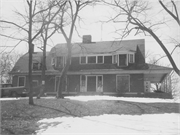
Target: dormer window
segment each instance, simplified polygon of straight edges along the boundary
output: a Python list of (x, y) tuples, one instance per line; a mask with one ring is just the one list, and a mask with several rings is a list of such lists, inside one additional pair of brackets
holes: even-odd
[(112, 55), (107, 55), (109, 56), (104, 56), (104, 63), (107, 64), (112, 64)]
[(127, 58), (127, 54), (119, 54), (119, 57), (118, 66), (127, 66), (128, 65)]
[(33, 62), (32, 67), (33, 65), (33, 70), (41, 70), (41, 63), (37, 62)]
[(96, 62), (96, 56), (88, 56), (88, 63), (91, 64), (95, 64)]
[(112, 58), (112, 63), (114, 64), (118, 63), (118, 55), (113, 55)]
[(103, 56), (97, 56), (97, 63), (100, 63), (98, 64), (103, 63)]
[(129, 54), (129, 63), (134, 63), (134, 54)]
[(56, 67), (62, 68), (63, 66), (64, 68), (64, 61), (63, 56), (59, 56), (58, 58), (57, 56), (56, 63)]
[(104, 63), (104, 56), (81, 56), (80, 59), (80, 64), (100, 64)]
[(80, 58), (80, 63), (82, 64), (86, 64), (86, 58), (87, 57), (83, 56), (81, 57)]
[(55, 67), (56, 68), (63, 68), (65, 64), (65, 57), (61, 56), (57, 56), (59, 57), (52, 58), (51, 63), (51, 65)]

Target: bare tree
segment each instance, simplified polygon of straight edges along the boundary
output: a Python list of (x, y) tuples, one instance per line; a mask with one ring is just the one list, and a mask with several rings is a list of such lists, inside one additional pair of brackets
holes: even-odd
[[(147, 17), (147, 13), (151, 8), (150, 9), (149, 4), (147, 1), (127, 0), (119, 1), (121, 0), (114, 0), (111, 3), (104, 1), (106, 4), (110, 5), (116, 10), (117, 14), (112, 18), (109, 20), (117, 23), (124, 23), (126, 24), (125, 29), (121, 29), (121, 31), (123, 31), (122, 39), (123, 38), (127, 36), (134, 30), (135, 30), (135, 35), (142, 33), (146, 35), (149, 35), (153, 37), (157, 42), (165, 53), (169, 60), (175, 72), (180, 76), (180, 71), (177, 66), (173, 59), (171, 54), (168, 50), (165, 45), (158, 36), (155, 32), (156, 31), (155, 27), (166, 23), (163, 21), (157, 23), (153, 23), (152, 20), (148, 19)], [(162, 6), (167, 12), (167, 13), (171, 15), (178, 24), (180, 27), (179, 22), (179, 18), (176, 5), (174, 1), (171, 1), (172, 5), (172, 6), (175, 10), (175, 13), (174, 13), (167, 8), (163, 3), (163, 2), (159, 0), (159, 2)], [(121, 16), (123, 18), (122, 16), (124, 16), (128, 19), (124, 20), (121, 20)], [(175, 45), (175, 48), (180, 47), (180, 44), (176, 44), (178, 45)]]
[(12, 53), (6, 52), (2, 52), (4, 53), (0, 54), (0, 79), (1, 79), (0, 83), (11, 83), (11, 75), (10, 77), (9, 73), (12, 69), (17, 61), (22, 55), (22, 54), (16, 52)]
[[(39, 21), (43, 23), (47, 22), (47, 23), (44, 27), (41, 33), (41, 38), (43, 42), (43, 46), (40, 48), (43, 52), (42, 69), (41, 82), (42, 80), (41, 84), (41, 87), (40, 92), (37, 97), (38, 98), (40, 98), (44, 92), (45, 86), (45, 78), (46, 62), (46, 48), (48, 40), (49, 39), (54, 35), (57, 30), (57, 27), (55, 27), (54, 23), (51, 23), (55, 20), (54, 19), (61, 11), (62, 5), (63, 7), (66, 3), (66, 1), (62, 1), (64, 2), (57, 4), (61, 6), (55, 11), (53, 9), (55, 8), (49, 8), (46, 12), (48, 13), (41, 13), (39, 17)], [(50, 3), (49, 2), (47, 3), (42, 3), (40, 8), (45, 9), (45, 7), (49, 6)]]
[[(27, 15), (21, 14), (23, 13), (16, 12), (16, 14), (22, 17), (24, 21), (22, 25), (11, 21), (4, 20), (0, 20), (0, 23), (4, 23), (6, 26), (8, 25), (16, 27), (20, 33), (22, 31), (26, 33), (28, 36), (24, 38), (11, 36), (12, 35), (6, 35), (1, 33), (0, 36), (1, 36), (21, 41), (25, 41), (28, 42), (29, 50), (29, 63), (28, 68), (29, 66), (28, 74), (29, 92), (29, 103), (30, 105), (34, 105), (33, 98), (32, 80), (32, 56), (34, 45), (33, 43), (36, 39), (42, 32), (45, 27), (48, 23), (49, 22), (43, 21), (39, 21), (37, 16), (42, 13), (48, 10), (49, 9), (54, 7), (60, 4), (61, 2), (62, 1), (56, 2), (55, 1), (55, 0), (50, 1), (50, 2), (49, 6), (44, 9), (39, 9), (37, 8), (38, 4), (38, 1), (36, 0), (26, 0), (28, 7)], [(54, 14), (49, 20), (53, 20), (55, 16)], [(49, 17), (48, 16), (48, 14), (46, 14), (45, 18)], [(9, 27), (4, 27), (7, 28)], [(34, 25), (34, 29), (33, 27)]]
[[(79, 13), (82, 9), (88, 5), (94, 4), (97, 1), (95, 0), (68, 0), (66, 4), (62, 9), (61, 14), (59, 14), (59, 18), (56, 21), (56, 26), (65, 39), (66, 41), (67, 53), (67, 57), (65, 66), (62, 71), (60, 69), (61, 75), (59, 80), (58, 87), (57, 98), (63, 98), (62, 94), (62, 90), (65, 89), (65, 81), (66, 75), (70, 65), (71, 56), (72, 46), (72, 39), (74, 31), (74, 30), (76, 27), (76, 23), (77, 19), (80, 19), (79, 14)], [(69, 28), (68, 30), (66, 29)]]

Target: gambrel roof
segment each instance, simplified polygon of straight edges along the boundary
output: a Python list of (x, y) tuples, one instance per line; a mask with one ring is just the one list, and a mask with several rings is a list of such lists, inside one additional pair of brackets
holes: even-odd
[[(17, 73), (20, 72), (27, 72), (28, 70), (29, 55), (29, 53), (27, 53), (25, 54), (18, 59), (20, 60), (18, 60), (10, 73), (17, 72)], [(33, 55), (32, 61), (35, 62), (41, 63), (42, 61), (43, 53), (41, 52), (34, 52)], [(46, 52), (46, 55), (49, 55), (49, 52)]]

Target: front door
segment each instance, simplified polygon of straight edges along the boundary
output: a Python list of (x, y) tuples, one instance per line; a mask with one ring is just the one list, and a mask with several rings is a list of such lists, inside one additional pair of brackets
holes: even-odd
[(130, 80), (128, 75), (119, 75), (118, 77), (117, 75), (116, 88), (118, 93), (122, 93), (129, 92), (129, 90)]
[(87, 79), (87, 91), (90, 92), (95, 92), (96, 90), (96, 76), (88, 76)]

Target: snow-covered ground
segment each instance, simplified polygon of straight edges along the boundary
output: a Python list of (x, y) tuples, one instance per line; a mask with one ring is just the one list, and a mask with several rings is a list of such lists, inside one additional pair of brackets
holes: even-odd
[[(39, 121), (38, 120), (39, 128), (41, 129), (37, 130), (37, 135), (74, 135), (72, 134), (79, 135), (100, 135), (98, 134), (105, 135), (180, 135), (180, 114), (174, 113), (168, 113), (170, 114), (164, 113), (166, 114), (155, 114), (133, 115), (124, 115), (110, 114), (106, 114), (98, 116), (73, 117), (69, 116), (65, 117), (60, 117), (48, 119), (43, 119)], [(67, 98), (75, 100), (85, 101), (96, 100), (119, 100), (139, 102), (146, 102), (144, 103), (151, 102), (175, 102), (174, 100), (166, 99), (141, 98), (114, 97), (106, 96), (77, 96), (75, 97), (65, 97)]]
[(56, 134), (60, 135), (75, 134), (84, 134), (82, 135), (91, 134), (102, 134), (107, 135), (105, 134), (111, 135), (115, 134), (122, 135), (130, 134), (137, 135), (180, 135), (179, 114), (176, 114), (172, 113), (173, 114), (158, 114), (148, 115), (150, 114), (144, 115), (137, 115), (133, 116), (129, 115), (109, 115), (107, 114), (99, 116), (74, 117), (60, 117), (52, 119), (44, 119), (39, 121), (40, 127), (41, 129), (37, 131), (37, 134), (42, 135), (52, 135)]
[(105, 96), (68, 96), (70, 97), (65, 97), (65, 98), (73, 100), (84, 101), (100, 100), (115, 100), (130, 101), (134, 102), (149, 103), (161, 102), (172, 103), (176, 103), (174, 102), (178, 103), (177, 102), (179, 103), (179, 100), (169, 99), (152, 98), (144, 98), (140, 97), (142, 98), (134, 97), (121, 97)]

